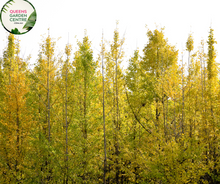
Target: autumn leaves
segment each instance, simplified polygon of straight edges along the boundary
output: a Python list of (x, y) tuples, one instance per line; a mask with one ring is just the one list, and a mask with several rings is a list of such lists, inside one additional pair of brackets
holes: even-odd
[(125, 73), (121, 67), (124, 54), (123, 50), (124, 38), (120, 39), (118, 30), (116, 29), (111, 43), (102, 42), (100, 57), (95, 61), (91, 45), (87, 34), (79, 44), (73, 55), (71, 45), (68, 44), (62, 57), (56, 56), (55, 43), (48, 34), (40, 46), (39, 56), (34, 68), (30, 69), (25, 61), (19, 57), (19, 45), (13, 35), (8, 35), (8, 45), (1, 60), (0, 81), (0, 139), (0, 182), (5, 183), (161, 183), (213, 183), (219, 181), (219, 121), (220, 115), (218, 67), (216, 60), (215, 41), (212, 28), (210, 31), (207, 43), (208, 53), (204, 53), (204, 42), (198, 51), (194, 50), (192, 34), (186, 41), (186, 52), (189, 56), (187, 61), (178, 61), (178, 52), (175, 47), (170, 45), (164, 35), (163, 29), (148, 30), (147, 35), (149, 40), (143, 50), (143, 55), (137, 49), (129, 60), (129, 65)]

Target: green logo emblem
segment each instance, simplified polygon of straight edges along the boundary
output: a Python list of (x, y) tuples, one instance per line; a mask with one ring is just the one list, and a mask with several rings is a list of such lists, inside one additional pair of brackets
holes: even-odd
[(8, 32), (19, 35), (24, 34), (28, 32), (34, 27), (36, 20), (37, 16), (36, 11), (34, 7), (31, 3), (26, 0), (10, 0), (2, 7), (0, 15), (1, 16), (0, 19), (3, 26)]

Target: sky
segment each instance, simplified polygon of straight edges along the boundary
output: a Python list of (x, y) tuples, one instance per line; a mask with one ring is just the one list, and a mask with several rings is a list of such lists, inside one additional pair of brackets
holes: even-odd
[[(16, 36), (20, 40), (21, 50), (21, 57), (25, 58), (31, 54), (31, 64), (36, 62), (40, 44), (42, 40), (42, 35), (47, 36), (49, 27), (51, 37), (58, 41), (56, 43), (57, 53), (64, 51), (65, 45), (69, 42), (73, 47), (73, 52), (77, 51), (77, 40), (82, 41), (86, 29), (86, 31), (92, 44), (95, 60), (100, 50), (101, 37), (103, 32), (105, 41), (113, 41), (113, 34), (116, 27), (116, 21), (119, 21), (118, 30), (121, 38), (125, 37), (125, 43), (123, 47), (126, 55), (122, 65), (127, 66), (129, 58), (133, 55), (135, 49), (139, 49), (141, 56), (144, 47), (147, 43), (148, 39), (146, 34), (148, 29), (153, 30), (157, 28), (165, 27), (164, 33), (170, 44), (175, 46), (179, 51), (179, 56), (181, 56), (181, 52), (184, 51), (184, 59), (187, 55), (185, 48), (187, 37), (191, 31), (194, 39), (194, 51), (198, 50), (201, 40), (207, 41), (209, 32), (210, 26), (214, 29), (214, 37), (218, 43), (215, 47), (217, 51), (220, 51), (220, 13), (218, 0), (147, 0), (60, 0), (29, 0), (33, 5), (37, 12), (37, 21), (33, 29), (24, 35)], [(7, 37), (8, 33), (0, 24), (0, 57), (2, 57), (3, 50), (7, 45)], [(8, 1), (6, 0), (0, 0), (0, 8)], [(217, 54), (217, 63), (220, 58)], [(207, 44), (204, 46), (207, 48)]]

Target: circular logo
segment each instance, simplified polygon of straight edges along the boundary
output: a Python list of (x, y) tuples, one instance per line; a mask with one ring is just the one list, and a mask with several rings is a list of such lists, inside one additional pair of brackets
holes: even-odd
[(31, 3), (26, 0), (10, 0), (2, 7), (0, 15), (1, 22), (4, 28), (10, 33), (19, 35), (24, 34), (28, 32), (34, 27), (36, 20), (37, 16), (36, 11), (34, 7)]

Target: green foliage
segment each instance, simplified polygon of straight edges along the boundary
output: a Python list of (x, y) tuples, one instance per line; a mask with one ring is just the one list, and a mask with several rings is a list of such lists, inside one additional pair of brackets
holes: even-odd
[(15, 3), (14, 0), (9, 0), (5, 6), (3, 6), (2, 10), (5, 14), (7, 12), (9, 7), (8, 4), (12, 5), (12, 3)]
[(34, 10), (29, 17), (26, 23), (23, 28), (23, 29), (27, 29), (28, 31), (32, 29), (34, 26), (36, 22), (37, 14), (36, 15), (36, 10)]
[(12, 34), (21, 34), (17, 28), (13, 29), (11, 31)]

